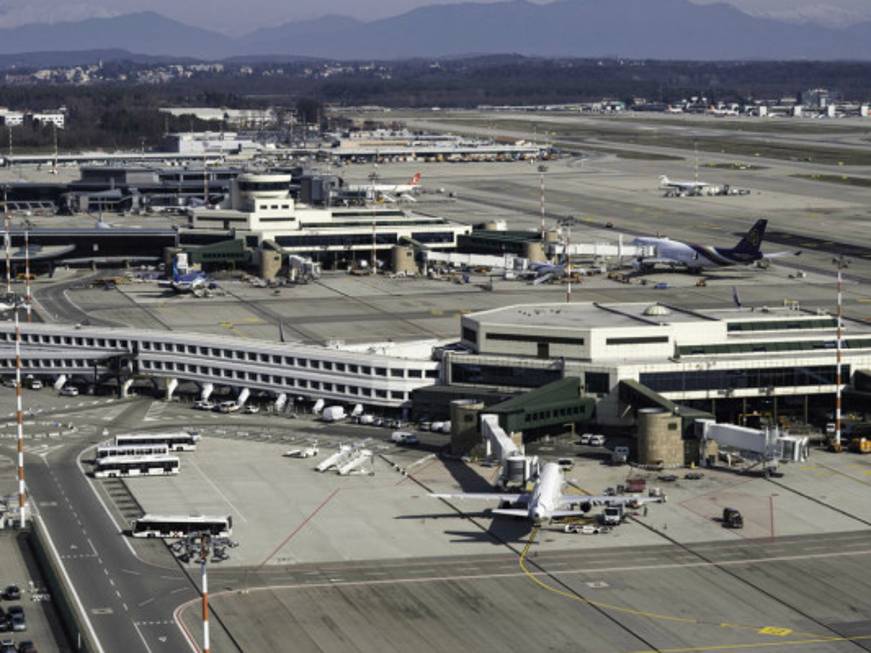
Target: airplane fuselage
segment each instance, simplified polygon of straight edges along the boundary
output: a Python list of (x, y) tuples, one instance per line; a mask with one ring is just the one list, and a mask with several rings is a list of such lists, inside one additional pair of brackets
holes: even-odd
[(762, 255), (741, 253), (729, 248), (721, 248), (680, 242), (662, 238), (636, 238), (634, 244), (641, 246), (655, 246), (656, 254), (652, 264), (658, 263), (695, 270), (708, 269), (750, 264), (760, 259)]

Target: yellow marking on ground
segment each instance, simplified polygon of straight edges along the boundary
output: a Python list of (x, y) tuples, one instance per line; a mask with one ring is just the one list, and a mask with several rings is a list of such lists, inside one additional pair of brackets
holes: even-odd
[(795, 640), (760, 642), (737, 644), (708, 645), (674, 648), (647, 649), (634, 651), (629, 653), (700, 653), (720, 651), (752, 650), (777, 647), (782, 648), (834, 642), (851, 642), (871, 640), (871, 634), (862, 636), (846, 637), (840, 636), (824, 637)]
[[(541, 572), (537, 573), (529, 570), (527, 564), (528, 553), (538, 534), (540, 527), (534, 527), (520, 555), (519, 566), (526, 577), (542, 589), (574, 601), (604, 610), (637, 616), (654, 620), (695, 625), (714, 626), (731, 629), (752, 631), (758, 634), (766, 630), (776, 630), (793, 632), (789, 629), (767, 626), (761, 628), (757, 625), (748, 625), (708, 622), (692, 617), (686, 617), (629, 608), (597, 601), (590, 600), (548, 584), (539, 578)], [(704, 651), (710, 649), (703, 647), (701, 648), (675, 649), (671, 653), (678, 653), (682, 651)], [(818, 633), (795, 633), (809, 637), (822, 638)], [(665, 653), (666, 649), (659, 649), (660, 653)], [(822, 639), (817, 639), (814, 641), (827, 641)], [(717, 650), (715, 646), (709, 650)], [(764, 644), (755, 644), (760, 647)], [(751, 644), (745, 647), (750, 648)]]
[(783, 637), (789, 636), (793, 632), (791, 629), (771, 626), (767, 626), (758, 630), (758, 633), (761, 634), (774, 636)]
[(430, 312), (432, 316), (439, 316), (443, 315), (443, 311), (440, 309), (431, 309)]

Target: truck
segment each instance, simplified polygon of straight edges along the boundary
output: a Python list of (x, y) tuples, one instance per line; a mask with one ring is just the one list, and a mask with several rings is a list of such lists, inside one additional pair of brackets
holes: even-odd
[(625, 515), (623, 505), (615, 505), (613, 506), (606, 506), (600, 516), (600, 520), (603, 525), (610, 526), (615, 526), (620, 524), (623, 520)]
[(849, 450), (854, 453), (865, 454), (871, 454), (871, 439), (863, 437), (852, 438), (849, 444)]
[(343, 406), (331, 406), (324, 409), (321, 415), (321, 419), (326, 422), (334, 422), (342, 420), (347, 417), (345, 410)]
[(612, 452), (610, 461), (611, 465), (623, 465), (628, 463), (630, 450), (629, 447), (623, 446), (615, 446)]

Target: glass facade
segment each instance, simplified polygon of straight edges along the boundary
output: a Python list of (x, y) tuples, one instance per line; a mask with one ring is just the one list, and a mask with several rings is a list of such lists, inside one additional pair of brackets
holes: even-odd
[(478, 365), (463, 363), (453, 363), (452, 368), (452, 382), (457, 383), (469, 383), (483, 385), (534, 388), (542, 386), (562, 378), (562, 372), (558, 370), (535, 369), (509, 366), (483, 365)]
[[(680, 392), (737, 389), (757, 389), (808, 386), (827, 385), (835, 385), (836, 367), (832, 366), (717, 370), (696, 370), (650, 373), (642, 373), (639, 377), (640, 383), (657, 392)], [(848, 383), (850, 376), (850, 365), (842, 365), (842, 383)]]

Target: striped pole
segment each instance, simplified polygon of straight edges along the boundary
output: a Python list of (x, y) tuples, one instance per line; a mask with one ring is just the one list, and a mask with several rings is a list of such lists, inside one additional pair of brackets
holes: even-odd
[(201, 543), (201, 560), (200, 558), (201, 567), (202, 605), (203, 635), (203, 653), (209, 653), (210, 649), (209, 624), (208, 590), (207, 571), (207, 561), (209, 553), (209, 540), (208, 536), (203, 536)]
[(837, 273), (837, 327), (836, 350), (836, 389), (835, 412), (835, 450), (840, 450), (842, 433), (842, 420), (841, 416), (842, 404), (842, 349), (843, 345), (842, 341), (843, 333), (842, 310), (842, 271), (840, 261)]
[(24, 420), (22, 396), (21, 359), (21, 335), (18, 304), (14, 308), (16, 372), (16, 410), (17, 432), (18, 484), (20, 526), (23, 530), (26, 525), (26, 496), (24, 466), (24, 435), (23, 424)]
[(32, 300), (30, 278), (29, 236), (29, 229), (25, 229), (24, 239), (25, 247), (25, 306), (28, 325), (32, 320)]
[(11, 297), (12, 293), (11, 262), (11, 222), (8, 210), (8, 189), (4, 186), (4, 238), (5, 252), (6, 274), (6, 289), (7, 297)]
[(545, 229), (545, 199), (544, 176), (546, 169), (543, 165), (539, 167), (540, 177), (540, 229), (542, 237), (544, 241)]

